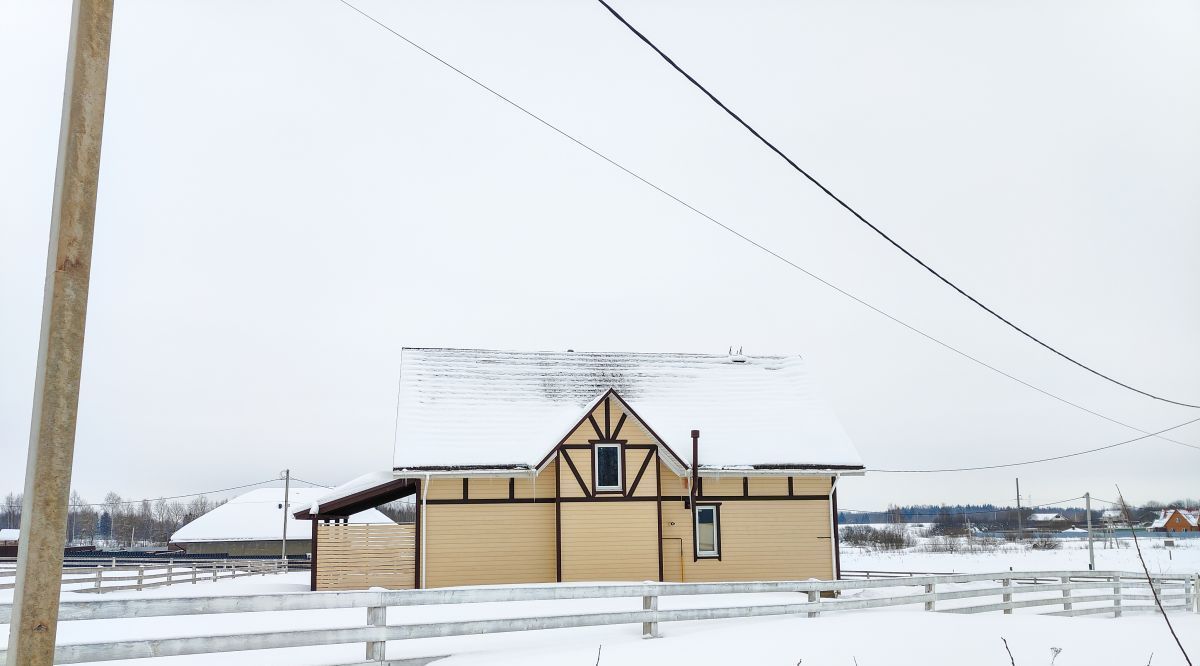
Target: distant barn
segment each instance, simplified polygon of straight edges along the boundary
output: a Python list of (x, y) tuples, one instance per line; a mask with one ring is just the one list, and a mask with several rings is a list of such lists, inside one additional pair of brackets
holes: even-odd
[(19, 530), (14, 528), (5, 528), (0, 530), (0, 557), (16, 557), (18, 548), (19, 536)]
[[(173, 547), (195, 554), (227, 554), (233, 556), (270, 555), (278, 556), (281, 551), (284, 512), (282, 488), (262, 488), (245, 493), (187, 523), (172, 535), (170, 543)], [(287, 552), (289, 556), (303, 556), (311, 552), (311, 523), (306, 520), (296, 520), (291, 514), (310, 505), (328, 491), (320, 488), (291, 488), (289, 492)], [(395, 524), (377, 509), (369, 509), (348, 517), (350, 523), (368, 523)]]

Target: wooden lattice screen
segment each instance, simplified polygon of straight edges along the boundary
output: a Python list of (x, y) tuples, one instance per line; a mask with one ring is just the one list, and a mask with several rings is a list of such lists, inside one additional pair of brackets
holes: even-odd
[(335, 523), (318, 525), (316, 590), (359, 590), (375, 587), (394, 589), (413, 589), (415, 580), (415, 530), (413, 524), (356, 524)]

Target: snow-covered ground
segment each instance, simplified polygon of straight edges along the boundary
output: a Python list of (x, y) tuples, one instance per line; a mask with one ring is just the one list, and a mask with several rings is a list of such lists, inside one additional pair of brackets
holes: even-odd
[[(915, 572), (956, 573), (1050, 570), (1086, 570), (1089, 565), (1086, 539), (1061, 539), (1061, 550), (1034, 550), (1028, 544), (1000, 543), (979, 549), (977, 539), (974, 552), (930, 552), (938, 547), (938, 539), (918, 538), (916, 546), (898, 551), (879, 551), (842, 545), (842, 569), (848, 570), (911, 571)], [(1173, 548), (1164, 548), (1162, 539), (1141, 542), (1142, 553), (1151, 573), (1194, 573), (1200, 571), (1200, 539), (1176, 540)], [(1112, 570), (1140, 572), (1142, 567), (1131, 539), (1120, 539), (1112, 543), (1097, 542), (1094, 546), (1096, 570)], [(966, 541), (959, 539), (958, 544), (964, 551), (969, 547)]]
[[(730, 664), (791, 666), (797, 664), (957, 666), (961, 664), (1010, 665), (1001, 637), (1007, 639), (1017, 665), (1051, 664), (1052, 648), (1062, 648), (1054, 665), (1147, 664), (1166, 666), (1184, 663), (1161, 618), (1150, 614), (1129, 614), (1119, 620), (1108, 617), (1054, 618), (1019, 610), (1013, 616), (994, 613), (964, 616), (930, 613), (914, 608), (827, 613), (818, 618), (791, 617), (664, 623), (660, 640), (641, 640), (639, 626), (630, 625), (390, 642), (388, 658), (453, 654), (438, 665), (539, 666), (592, 665), (598, 662), (605, 665)], [(63, 622), (58, 639), (64, 643), (195, 635), (364, 626), (364, 609)], [(1086, 569), (1086, 545), (1071, 543), (1056, 551), (1030, 551), (1026, 547), (1007, 545), (988, 553), (929, 553), (925, 542), (902, 552), (871, 552), (850, 547), (843, 550), (843, 568), (948, 572)], [(640, 609), (640, 598), (621, 599), (487, 604), (388, 609), (388, 623)], [(363, 644), (139, 660), (128, 663), (149, 665), (246, 664), (322, 665), (362, 661)], [(102, 599), (299, 592), (307, 589), (307, 573), (291, 573), (105, 594)], [(660, 609), (796, 602), (796, 593), (661, 598)], [(1171, 549), (1145, 548), (1152, 572), (1200, 572), (1200, 542)], [(1193, 658), (1200, 654), (1200, 615), (1174, 612), (1171, 619)], [(1131, 548), (1097, 548), (1097, 567), (1135, 571), (1140, 567)], [(847, 595), (892, 596), (896, 589), (851, 592)], [(96, 595), (66, 592), (63, 599), (96, 600)], [(0, 591), (0, 603), (11, 602), (12, 591)], [(7, 638), (7, 626), (0, 624), (0, 646)]]

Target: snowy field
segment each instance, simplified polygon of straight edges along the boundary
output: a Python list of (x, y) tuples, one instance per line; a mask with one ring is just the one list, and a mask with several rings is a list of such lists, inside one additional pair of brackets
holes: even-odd
[[(918, 538), (915, 546), (898, 551), (880, 551), (841, 545), (842, 570), (906, 571), (938, 573), (961, 573), (1047, 570), (1086, 570), (1088, 566), (1087, 542), (1083, 539), (1061, 539), (1061, 550), (1035, 550), (1024, 544), (1002, 542), (991, 546), (980, 546), (980, 539), (973, 546), (961, 538), (955, 543), (960, 552), (935, 552), (945, 540)], [(1165, 548), (1163, 539), (1141, 539), (1142, 552), (1151, 573), (1200, 573), (1200, 539), (1176, 539), (1174, 548)], [(1120, 539), (1107, 544), (1097, 541), (1094, 546), (1096, 570), (1142, 571), (1132, 539)]]
[[(662, 623), (662, 639), (642, 640), (637, 625), (616, 626), (390, 642), (389, 659), (452, 654), (437, 665), (589, 666), (604, 665), (723, 664), (761, 665), (834, 664), (852, 666), (915, 664), (933, 666), (1011, 664), (1001, 639), (1006, 638), (1018, 666), (1051, 664), (1054, 648), (1061, 648), (1054, 666), (1143, 665), (1168, 666), (1184, 663), (1161, 618), (1145, 612), (1117, 619), (1109, 617), (1054, 618), (1019, 610), (1014, 614), (953, 615), (924, 612), (917, 607), (828, 613), (818, 618), (792, 617)], [(364, 626), (365, 609), (64, 622), (60, 627), (60, 643), (227, 633)], [(1019, 545), (1003, 545), (992, 552), (929, 553), (924, 539), (915, 547), (898, 552), (873, 552), (856, 548), (843, 549), (844, 569), (968, 572), (1087, 569), (1086, 545), (1067, 542), (1062, 550), (1034, 551)], [(640, 598), (491, 604), (388, 609), (388, 623), (640, 609)], [(126, 663), (151, 665), (248, 664), (329, 665), (363, 660), (363, 644), (347, 645), (139, 660)], [(106, 594), (103, 599), (300, 592), (307, 589), (308, 573), (292, 573)], [(797, 602), (800, 594), (773, 594), (660, 598), (660, 609)], [(1200, 541), (1172, 549), (1144, 548), (1151, 570), (1175, 573), (1200, 571)], [(1200, 655), (1200, 614), (1172, 613), (1172, 621), (1194, 658)], [(1140, 569), (1132, 548), (1097, 548), (1097, 569)], [(849, 591), (847, 595), (893, 596), (898, 590)], [(63, 599), (96, 600), (96, 595), (67, 592)], [(0, 603), (11, 602), (11, 590), (0, 591)], [(0, 624), (0, 641), (6, 640), (8, 626)]]

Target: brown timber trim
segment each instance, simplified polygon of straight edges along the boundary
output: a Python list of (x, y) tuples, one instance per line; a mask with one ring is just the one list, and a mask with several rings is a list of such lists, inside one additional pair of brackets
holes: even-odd
[(611, 437), (614, 439), (618, 437), (621, 430), (625, 422), (628, 415), (627, 413), (623, 412), (618, 420), (616, 425), (611, 434)]
[[(414, 533), (415, 537), (414, 546), (414, 584), (413, 589), (421, 589), (421, 545), (423, 541), (423, 525), (421, 520), (422, 496), (422, 485), (423, 481), (418, 479), (416, 482), (416, 497), (414, 521), (415, 528)], [(464, 501), (466, 497), (466, 480), (464, 477)]]
[[(659, 582), (664, 582), (664, 559), (662, 529), (662, 499), (661, 476), (661, 465), (658, 456), (658, 450), (656, 446), (651, 453), (654, 455), (655, 475), (655, 486), (657, 521), (658, 543), (658, 578)], [(624, 413), (621, 420), (618, 423), (618, 431), (624, 420)]]
[(591, 497), (592, 495), (587, 484), (583, 480), (581, 475), (578, 471), (573, 462), (570, 455), (564, 452), (560, 457), (560, 460), (564, 460), (576, 479), (585, 497)]
[(789, 497), (794, 495), (794, 477), (788, 476), (788, 495)]
[(598, 424), (595, 419), (590, 412), (589, 412), (586, 418), (589, 423), (590, 423), (598, 438), (605, 439), (606, 437), (604, 432), (602, 432)]
[[(427, 500), (427, 505), (471, 505), (494, 504), (516, 504), (549, 503), (556, 501), (554, 497), (547, 497), (545, 498), (476, 498), (463, 500), (461, 499), (431, 499)], [(561, 498), (565, 501), (575, 499), (582, 500), (591, 498)]]
[(318, 519), (312, 518), (312, 534), (310, 571), (310, 591), (317, 591), (317, 572), (318, 538)]
[(834, 488), (831, 497), (832, 526), (833, 530), (835, 565), (835, 580), (841, 580), (840, 544), (839, 516), (837, 506), (836, 476), (830, 481)]
[(629, 403), (622, 398), (618, 392), (610, 388), (602, 398), (591, 404), (587, 411), (567, 433), (543, 458), (534, 468), (539, 469), (543, 467), (578, 429), (588, 420), (592, 413), (602, 400), (614, 395), (622, 404), (628, 413), (638, 420), (656, 442), (665, 449), (680, 466), (686, 469), (687, 465), (683, 460), (654, 430), (636, 411)]
[(629, 488), (626, 494), (628, 496), (633, 496), (654, 454), (653, 450), (647, 452), (646, 456), (632, 484)]
[(515, 499), (515, 478), (509, 478), (509, 500)]
[(469, 499), (469, 479), (465, 477), (462, 480), (462, 499), (465, 500)]
[(749, 478), (745, 476), (742, 477), (743, 495), (745, 497), (750, 497), (749, 486)]
[(561, 452), (556, 450), (555, 454), (556, 458), (555, 481), (555, 495), (554, 499), (555, 505), (556, 572), (556, 582), (562, 582), (561, 541), (561, 483), (562, 467), (561, 462), (562, 456)]
[[(787, 501), (791, 500), (808, 501), (815, 501), (817, 500), (826, 501), (830, 498), (826, 495), (795, 495), (791, 496), (783, 495), (758, 495), (746, 497), (740, 495), (736, 496), (700, 496), (696, 498), (700, 503), (751, 501)], [(670, 497), (664, 496), (663, 500), (686, 500), (687, 496)]]
[(603, 401), (604, 405), (604, 438), (611, 438), (611, 429), (610, 408), (611, 396), (606, 396)]

